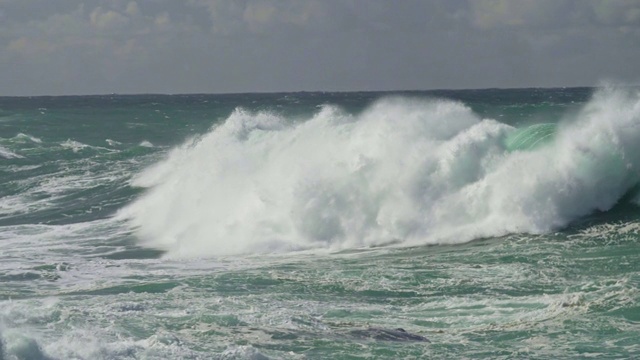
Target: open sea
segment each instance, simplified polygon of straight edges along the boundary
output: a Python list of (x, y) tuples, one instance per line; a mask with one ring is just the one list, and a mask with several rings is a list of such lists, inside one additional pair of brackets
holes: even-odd
[(130, 95), (31, 97), (0, 97), (0, 360), (127, 359), (610, 359), (640, 358), (640, 89), (616, 86), (597, 88), (507, 89), (444, 91), (180, 95)]

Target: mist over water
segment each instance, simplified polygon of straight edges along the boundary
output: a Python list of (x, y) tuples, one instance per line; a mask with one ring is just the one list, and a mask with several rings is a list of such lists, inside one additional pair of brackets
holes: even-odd
[(554, 137), (548, 144), (529, 151), (508, 151), (504, 141), (516, 128), (491, 119), (483, 119), (463, 103), (446, 99), (384, 98), (357, 113), (349, 113), (336, 106), (325, 105), (310, 117), (287, 117), (272, 111), (249, 111), (239, 107), (223, 122), (206, 133), (171, 151), (166, 158), (134, 178), (131, 184), (149, 188), (146, 194), (120, 212), (119, 216), (128, 218), (146, 245), (166, 250), (173, 257), (289, 251), (314, 248), (335, 250), (398, 243), (405, 245), (456, 243), (514, 233), (544, 233), (563, 228), (572, 221), (596, 211), (608, 210), (637, 183), (640, 163), (640, 97), (636, 91), (606, 88), (599, 91), (578, 112), (565, 114)]

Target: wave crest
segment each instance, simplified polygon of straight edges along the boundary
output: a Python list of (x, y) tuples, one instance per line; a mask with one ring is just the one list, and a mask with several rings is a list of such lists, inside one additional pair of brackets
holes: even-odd
[(540, 233), (560, 228), (577, 218), (598, 209), (607, 210), (637, 182), (640, 158), (640, 101), (638, 94), (611, 89), (601, 90), (574, 118), (564, 120), (550, 144), (527, 151), (507, 151), (503, 141), (515, 128), (490, 119), (481, 119), (462, 103), (445, 100), (382, 99), (359, 115), (350, 115), (335, 107), (326, 106), (308, 119), (290, 119), (268, 112), (253, 113), (237, 108), (225, 122), (205, 135), (173, 150), (167, 158), (137, 177), (133, 184), (151, 187), (145, 195), (123, 210), (120, 215), (128, 218), (148, 245), (168, 250), (169, 256), (200, 256), (322, 248), (335, 249), (377, 245), (395, 241), (405, 244), (451, 243), (518, 232)]

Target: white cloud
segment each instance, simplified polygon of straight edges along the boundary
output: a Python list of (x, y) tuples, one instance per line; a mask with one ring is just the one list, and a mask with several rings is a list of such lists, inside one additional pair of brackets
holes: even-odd
[(157, 31), (161, 30), (165, 32), (169, 29), (180, 30), (179, 26), (174, 28), (169, 13), (165, 11), (155, 14), (143, 14), (135, 1), (131, 1), (118, 8), (118, 2), (110, 3), (114, 7), (98, 6), (88, 10), (82, 3), (66, 13), (53, 13), (41, 19), (34, 19), (22, 22), (14, 21), (0, 25), (0, 32), (8, 39), (6, 49), (10, 52), (15, 52), (34, 54), (39, 51), (49, 53), (57, 51), (69, 51), (75, 49), (79, 51), (85, 51), (89, 48), (100, 51), (116, 51), (116, 47), (125, 46), (129, 48), (136, 42), (127, 42), (141, 36), (147, 37), (146, 41), (153, 40), (154, 36), (166, 36)]
[(92, 25), (101, 30), (120, 29), (125, 26), (129, 23), (129, 18), (113, 10), (106, 10), (98, 7), (92, 11), (90, 15), (90, 20)]
[(275, 16), (277, 11), (276, 7), (274, 5), (263, 2), (257, 3), (249, 3), (244, 10), (243, 15), (243, 19), (251, 26), (259, 26), (267, 24), (271, 22)]
[(37, 55), (39, 56), (43, 54), (49, 53), (55, 50), (54, 46), (48, 42), (40, 40), (35, 39), (30, 39), (26, 37), (21, 37), (10, 42), (7, 47), (8, 51), (12, 53), (15, 53), (26, 56), (32, 56)]
[[(213, 0), (191, 0), (190, 4), (207, 9), (213, 24), (213, 29), (215, 33), (227, 34), (239, 32), (260, 32), (281, 26), (314, 27), (328, 20), (327, 16), (330, 7), (327, 2), (312, 0), (301, 1), (297, 0), (243, 0), (235, 1)], [(344, 5), (333, 6), (339, 8)]]
[(165, 29), (169, 28), (171, 24), (171, 20), (169, 14), (166, 12), (162, 12), (164, 13), (159, 14), (155, 17), (154, 22), (155, 26), (161, 29)]
[(128, 3), (126, 8), (125, 11), (126, 14), (133, 17), (137, 16), (139, 13), (139, 9), (138, 4), (134, 1), (132, 1)]

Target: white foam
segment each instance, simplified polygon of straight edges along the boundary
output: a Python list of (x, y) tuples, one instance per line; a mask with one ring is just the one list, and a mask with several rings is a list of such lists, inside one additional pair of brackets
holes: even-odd
[[(6, 354), (11, 358), (21, 360), (50, 360), (51, 358), (44, 353), (43, 350), (36, 340), (26, 336), (13, 332), (8, 332), (5, 338), (6, 344)], [(0, 353), (0, 359), (2, 359), (2, 353)], [(0, 346), (0, 352), (2, 349)]]
[(80, 142), (73, 140), (69, 139), (59, 144), (64, 148), (70, 149), (74, 152), (77, 152), (85, 148), (89, 147), (89, 145), (84, 144)]
[(105, 140), (108, 145), (113, 147), (114, 146), (122, 145), (122, 143), (111, 139), (107, 139)]
[(232, 346), (225, 350), (219, 357), (222, 360), (246, 359), (253, 360), (268, 360), (269, 358), (262, 354), (250, 345), (243, 345), (241, 346)]
[[(10, 195), (0, 198), (0, 216), (22, 214), (60, 207), (60, 201), (70, 194), (74, 192), (112, 183), (122, 183), (128, 181), (129, 174), (125, 164), (115, 165), (107, 172), (99, 172), (91, 171), (94, 163), (88, 162), (74, 170), (65, 169), (55, 173), (33, 176), (19, 181), (19, 185), (30, 190), (18, 194)], [(29, 169), (24, 167), (19, 170)]]
[(18, 133), (20, 134), (16, 135), (16, 139), (25, 140), (35, 143), (39, 143), (38, 144), (42, 143), (42, 140), (39, 138), (26, 134), (22, 133)]
[(384, 99), (356, 117), (328, 105), (306, 121), (300, 122), (267, 113), (252, 113), (238, 109), (222, 124), (204, 136), (172, 151), (167, 158), (135, 179), (134, 185), (152, 187), (147, 194), (119, 214), (128, 219), (149, 245), (167, 250), (170, 256), (198, 256), (321, 248), (336, 249), (383, 244), (393, 239), (405, 244), (453, 243), (510, 233), (540, 233), (555, 230), (592, 211), (608, 209), (637, 182), (640, 163), (640, 100), (638, 94), (606, 89), (598, 93), (576, 117), (565, 121), (552, 144), (530, 152), (506, 152), (501, 140), (514, 128), (489, 119), (481, 119), (461, 103), (443, 100)]
[(0, 147), (0, 157), (7, 159), (18, 158), (24, 158), (24, 156), (22, 156), (11, 151), (1, 146)]

